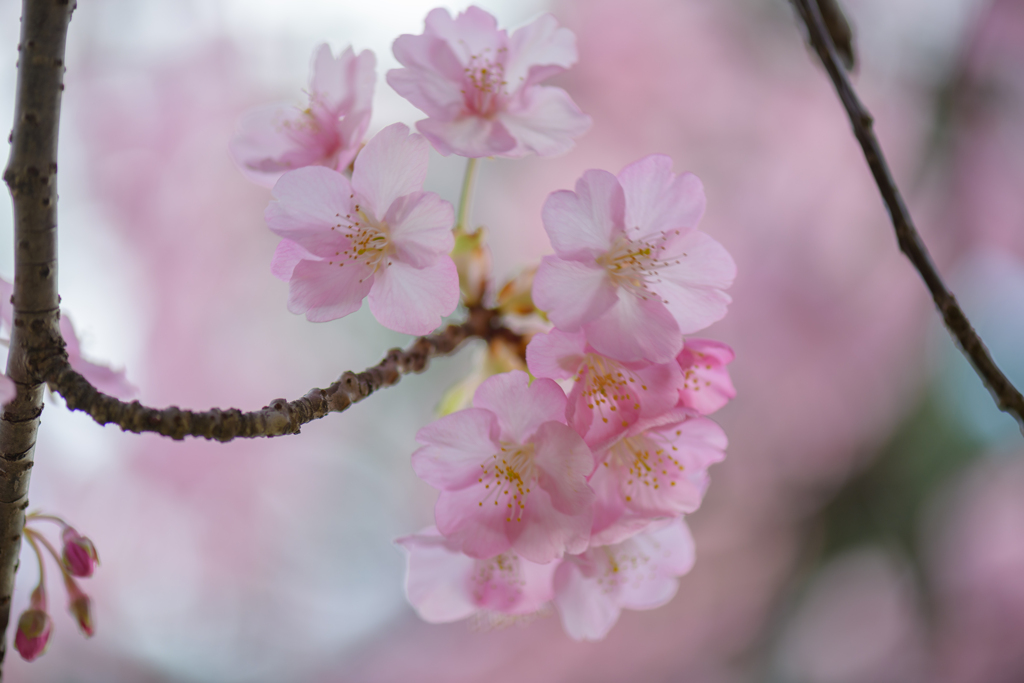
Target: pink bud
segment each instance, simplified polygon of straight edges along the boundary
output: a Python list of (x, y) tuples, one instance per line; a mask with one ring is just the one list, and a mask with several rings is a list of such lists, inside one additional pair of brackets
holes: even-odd
[(43, 609), (29, 608), (20, 617), (15, 638), (15, 647), (23, 658), (27, 661), (33, 661), (43, 653), (47, 647), (52, 628), (52, 622), (48, 614)]
[(63, 530), (62, 538), (64, 543), (62, 555), (62, 562), (67, 571), (72, 575), (78, 577), (89, 577), (93, 574), (95, 566), (99, 562), (96, 550), (90, 539), (81, 535), (69, 525)]
[(65, 585), (69, 601), (68, 606), (69, 611), (76, 620), (80, 629), (86, 637), (91, 637), (94, 633), (94, 626), (91, 614), (91, 599), (82, 591), (74, 580), (69, 576), (65, 575)]

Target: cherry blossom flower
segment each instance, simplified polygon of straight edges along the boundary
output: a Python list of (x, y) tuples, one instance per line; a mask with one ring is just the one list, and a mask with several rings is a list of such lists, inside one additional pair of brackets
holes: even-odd
[(443, 537), (435, 527), (430, 527), (418, 533), (395, 540), (407, 553), (406, 595), (409, 601), (423, 620), (433, 623), (451, 622), (478, 614), (517, 616), (537, 612), (553, 598), (553, 575), (558, 563), (539, 564), (520, 558), (513, 550), (485, 559), (476, 559), (459, 552), (455, 543)]
[(321, 44), (314, 52), (309, 94), (309, 106), (304, 109), (288, 105), (278, 104), (256, 108), (244, 114), (238, 125), (238, 131), (230, 144), (231, 155), (248, 179), (270, 188), (285, 171), (312, 165), (321, 165), (341, 171), (347, 168), (357, 154), (370, 121), (372, 100), (376, 76), (374, 54), (368, 50), (356, 55), (350, 46), (333, 58), (329, 45)]
[(594, 468), (593, 454), (576, 432), (565, 423), (566, 396), (560, 387), (551, 379), (536, 379), (531, 383), (526, 372), (513, 371), (487, 378), (474, 393), (473, 407), (443, 417), (417, 432), (417, 441), (424, 445), (412, 455), (412, 466), (418, 476), (441, 491), (434, 511), (437, 528), (460, 551), (474, 558), (488, 558), (512, 550), (531, 562), (547, 563), (566, 552), (579, 553), (586, 549), (590, 532), (594, 494), (585, 481)]
[(555, 573), (555, 594), (553, 602), (567, 633), (576, 640), (599, 640), (605, 636), (618, 619), (622, 609), (644, 610), (659, 607), (670, 601), (678, 587), (678, 577), (690, 572), (695, 558), (694, 542), (685, 521), (680, 518), (659, 529), (635, 536), (615, 545), (592, 547), (583, 554), (564, 558)]
[(453, 19), (446, 9), (437, 8), (428, 14), (423, 35), (401, 35), (393, 45), (394, 56), (405, 68), (388, 71), (387, 82), (401, 95), (430, 117), (417, 123), (417, 129), (445, 156), (453, 153), (467, 157), (497, 156), (519, 158), (531, 152), (544, 156), (569, 151), (575, 139), (589, 129), (591, 121), (561, 88), (538, 85), (576, 63), (575, 36), (547, 14), (509, 36), (505, 30), (498, 30), (495, 17), (473, 5)]
[(421, 191), (428, 167), (429, 146), (422, 136), (410, 133), (405, 124), (394, 124), (379, 132), (356, 158), (351, 181), (335, 170), (313, 166), (285, 173), (275, 186), (265, 217), (270, 229), (283, 238), (275, 254), (271, 272), (290, 283), (288, 307), (292, 313), (305, 313), (308, 321), (326, 321), (343, 317), (359, 309), (364, 297), (369, 297), (370, 310), (379, 322), (392, 330), (417, 335), (429, 333), (440, 325), (442, 317), (453, 313), (459, 299), (459, 284), (455, 266), (449, 255), (452, 245), (453, 207), (434, 193)]
[(568, 421), (592, 448), (598, 448), (624, 431), (642, 417), (655, 417), (676, 406), (683, 386), (683, 375), (677, 363), (653, 364), (646, 361), (620, 362), (599, 353), (589, 345), (583, 332), (568, 333), (557, 330), (535, 335), (526, 349), (527, 362), (532, 375), (558, 380), (571, 378), (575, 380), (569, 395), (566, 416)]
[(727, 404), (737, 394), (726, 366), (734, 360), (734, 352), (729, 346), (717, 341), (689, 337), (685, 342), (682, 350), (676, 360), (684, 375), (684, 384), (679, 393), (679, 407), (693, 408), (703, 415), (709, 415)]
[(709, 466), (724, 459), (727, 439), (723, 431), (715, 422), (686, 409), (673, 411), (654, 419), (639, 421), (598, 456), (599, 465), (589, 481), (596, 494), (591, 545), (615, 543), (649, 526), (651, 521), (691, 513), (699, 507), (709, 481), (707, 470)]
[(577, 183), (575, 191), (552, 192), (543, 206), (543, 221), (556, 255), (544, 258), (534, 280), (534, 301), (559, 329), (570, 333), (584, 328), (589, 343), (600, 352), (623, 361), (670, 362), (682, 349), (682, 334), (693, 333), (724, 317), (730, 298), (723, 290), (732, 284), (736, 266), (726, 250), (711, 237), (694, 229), (704, 211), (705, 199), (701, 182), (692, 174), (674, 175), (670, 157), (652, 154), (624, 168), (617, 177), (602, 170), (587, 170)]

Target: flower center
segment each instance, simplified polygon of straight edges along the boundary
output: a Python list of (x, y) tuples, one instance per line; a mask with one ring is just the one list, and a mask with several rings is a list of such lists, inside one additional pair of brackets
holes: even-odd
[(663, 232), (660, 236), (647, 240), (631, 240), (623, 233), (617, 236), (610, 249), (596, 260), (599, 266), (604, 267), (615, 284), (643, 300), (658, 296), (650, 289), (649, 285), (659, 280), (659, 270), (663, 267), (678, 264), (679, 260), (668, 258), (665, 252), (669, 238), (681, 233), (677, 229), (674, 235), (667, 235)]
[(464, 86), (461, 91), (464, 96), (466, 108), (475, 115), (486, 117), (493, 116), (498, 110), (507, 94), (503, 58), (507, 48), (498, 48), (495, 60), (487, 56), (491, 49), (487, 48), (482, 55), (473, 55), (464, 69)]
[(512, 554), (500, 554), (495, 557), (483, 560), (477, 560), (474, 564), (474, 571), (472, 577), (474, 588), (474, 597), (478, 604), (485, 602), (487, 590), (497, 584), (507, 588), (515, 594), (521, 594), (526, 581), (521, 577), (519, 557)]
[(478, 503), (481, 507), (488, 501), (499, 507), (503, 504), (506, 508), (506, 521), (522, 521), (526, 505), (526, 498), (536, 477), (536, 467), (534, 462), (535, 446), (531, 443), (523, 445), (503, 442), (499, 453), (493, 454), (491, 460), (481, 464), (482, 473), (478, 481), (485, 484), (485, 498)]
[(605, 462), (606, 467), (614, 466), (624, 471), (623, 484), (626, 502), (632, 502), (633, 496), (629, 491), (641, 486), (657, 490), (661, 488), (663, 478), (668, 481), (670, 486), (676, 486), (675, 479), (685, 468), (673, 454), (679, 450), (662, 434), (648, 432), (638, 435), (624, 438), (613, 445)]
[[(636, 389), (647, 390), (647, 386), (632, 371), (615, 361), (597, 354), (585, 354), (583, 361), (579, 366), (575, 380), (581, 384), (583, 396), (589, 409), (597, 411), (604, 423), (608, 423), (611, 414), (617, 411), (620, 403), (630, 402), (636, 410), (640, 409), (639, 394)], [(622, 419), (622, 426), (628, 426), (628, 421)]]
[(603, 566), (603, 571), (598, 574), (596, 581), (603, 591), (607, 593), (612, 592), (619, 587), (636, 581), (641, 578), (639, 574), (645, 565), (649, 563), (651, 559), (632, 543), (628, 543), (618, 546), (602, 546), (604, 556), (599, 563)]
[(378, 268), (391, 266), (394, 248), (390, 240), (389, 226), (384, 221), (378, 222), (368, 215), (356, 204), (353, 213), (344, 215), (336, 214), (338, 221), (331, 229), (341, 231), (351, 242), (347, 249), (335, 253), (335, 260), (330, 260), (329, 265), (337, 264), (340, 268), (349, 263), (357, 263), (369, 268), (371, 272), (360, 279), (360, 283), (374, 273)]

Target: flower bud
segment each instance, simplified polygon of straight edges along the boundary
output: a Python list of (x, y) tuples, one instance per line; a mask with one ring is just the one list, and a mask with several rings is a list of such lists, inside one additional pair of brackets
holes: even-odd
[(88, 577), (93, 574), (95, 566), (99, 562), (97, 552), (91, 540), (79, 534), (76, 530), (69, 526), (64, 529), (62, 537), (64, 543), (62, 555), (62, 563), (67, 571), (73, 576), (80, 577)]
[(529, 315), (537, 311), (532, 299), (532, 287), (537, 268), (531, 267), (521, 271), (518, 275), (503, 286), (497, 297), (498, 308), (504, 314)]
[(52, 628), (52, 622), (49, 616), (44, 610), (33, 607), (23, 612), (19, 619), (17, 631), (15, 637), (15, 646), (21, 656), (27, 661), (32, 661), (44, 653), (48, 643)]
[(94, 633), (94, 626), (91, 614), (91, 599), (82, 591), (74, 580), (69, 576), (65, 575), (65, 585), (69, 601), (68, 606), (69, 611), (76, 620), (81, 631), (87, 637), (91, 637)]

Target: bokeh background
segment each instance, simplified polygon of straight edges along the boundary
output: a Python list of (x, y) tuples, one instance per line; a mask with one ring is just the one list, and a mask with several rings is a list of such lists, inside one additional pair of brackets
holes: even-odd
[[(84, 585), (94, 598), (97, 635), (85, 642), (63, 609), (60, 587), (50, 578), (56, 629), (47, 655), (28, 665), (11, 650), (4, 671), (10, 681), (272, 682), (510, 681), (831, 683), (996, 682), (1024, 680), (1024, 442), (1013, 421), (1000, 413), (938, 323), (923, 285), (897, 250), (887, 217), (831, 86), (805, 46), (792, 9), (780, 0), (479, 0), (509, 28), (550, 10), (577, 33), (580, 63), (560, 80), (595, 124), (574, 151), (559, 158), (485, 162), (473, 217), (489, 229), (497, 277), (503, 280), (550, 251), (539, 219), (543, 199), (591, 167), (614, 171), (644, 155), (661, 151), (705, 181), (709, 208), (701, 227), (731, 249), (739, 268), (729, 317), (705, 333), (735, 346), (736, 401), (716, 415), (731, 438), (728, 460), (714, 468), (706, 505), (690, 518), (699, 560), (670, 605), (651, 612), (626, 612), (605, 642), (575, 644), (552, 616), (501, 629), (421, 623), (402, 595), (403, 559), (391, 540), (430, 523), (434, 493), (408, 467), (416, 430), (428, 422), (442, 393), (472, 370), (476, 349), (469, 348), (346, 412), (307, 426), (299, 437), (219, 445), (122, 434), (48, 401), (32, 481), (32, 507), (67, 517), (97, 544), (104, 565)], [(366, 310), (333, 324), (312, 324), (285, 311), (287, 288), (268, 271), (276, 240), (262, 222), (269, 192), (245, 182), (226, 154), (236, 119), (249, 106), (275, 101), (303, 103), (310, 55), (318, 43), (375, 50), (379, 82), (371, 131), (421, 117), (383, 82), (396, 35), (421, 32), (427, 0), (91, 0), (79, 3), (70, 30), (60, 149), (60, 289), (89, 357), (122, 366), (148, 404), (254, 409), (375, 363), (386, 349), (409, 341), (378, 326)], [(1024, 379), (1024, 0), (845, 0), (861, 55), (855, 83), (876, 118), (878, 134), (932, 253), (997, 359), (1019, 386)], [(19, 1), (0, 0), (0, 130), (12, 121)], [(428, 187), (455, 202), (464, 161), (433, 155)], [(0, 276), (12, 276), (10, 202), (0, 196)], [(34, 559), (23, 555), (13, 611), (21, 612), (36, 578)]]

